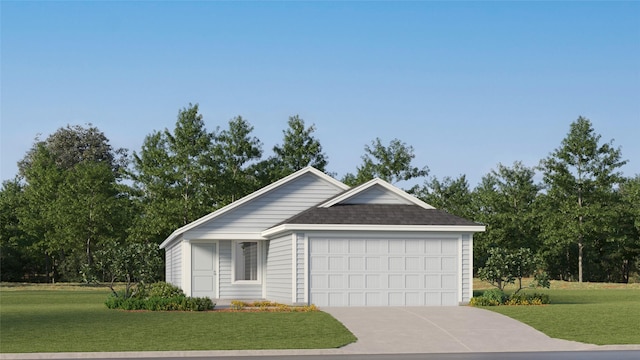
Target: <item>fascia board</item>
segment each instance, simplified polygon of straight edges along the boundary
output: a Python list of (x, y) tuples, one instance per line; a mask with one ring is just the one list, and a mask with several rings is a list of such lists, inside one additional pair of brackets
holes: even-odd
[(309, 166), (302, 169), (256, 191), (211, 213), (200, 218), (176, 230), (164, 241), (159, 245), (160, 249), (164, 248), (172, 242), (179, 235), (217, 217), (222, 215), (255, 199), (266, 193), (308, 173), (311, 173), (317, 176), (343, 191), (349, 189), (349, 186), (314, 168)]
[(339, 196), (319, 205), (318, 207), (323, 207), (327, 208), (340, 203), (376, 185), (380, 185), (387, 190), (392, 192), (396, 195), (414, 204), (426, 209), (435, 209), (434, 207), (428, 204), (398, 188), (379, 178), (375, 178), (346, 192)]
[(400, 232), (448, 232), (467, 233), (484, 232), (487, 228), (483, 225), (469, 226), (449, 225), (373, 225), (351, 224), (285, 224), (272, 228), (268, 229), (262, 232), (261, 237), (268, 238), (287, 232), (302, 231), (366, 231), (389, 232), (397, 231)]

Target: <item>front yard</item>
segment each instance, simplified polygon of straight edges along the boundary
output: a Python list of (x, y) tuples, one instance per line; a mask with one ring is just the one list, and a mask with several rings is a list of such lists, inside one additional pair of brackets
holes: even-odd
[(338, 348), (356, 340), (354, 336), (340, 323), (328, 314), (321, 312), (295, 313), (244, 313), (214, 312), (130, 312), (106, 309), (104, 302), (110, 292), (103, 288), (76, 286), (61, 286), (38, 285), (17, 288), (5, 286), (0, 287), (0, 353), (52, 352), (99, 352), (132, 351), (200, 350)]

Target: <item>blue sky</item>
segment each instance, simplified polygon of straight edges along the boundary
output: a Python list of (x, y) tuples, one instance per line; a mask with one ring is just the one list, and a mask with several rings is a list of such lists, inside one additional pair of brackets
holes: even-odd
[(0, 1), (1, 23), (1, 179), (11, 179), (17, 172), (16, 162), (22, 158), (38, 133), (45, 137), (66, 124), (93, 124), (104, 132), (114, 146), (139, 151), (145, 136), (154, 130), (173, 129), (178, 111), (190, 103), (198, 103), (208, 128), (225, 127), (229, 119), (240, 114), (255, 127), (254, 135), (262, 140), (266, 158), (281, 139), (288, 117), (296, 114), (317, 127), (316, 134), (329, 158), (328, 170), (342, 176), (360, 164), (364, 146), (379, 136), (386, 144), (395, 137), (415, 147), (415, 165), (427, 165), (436, 178), (466, 174), (472, 187), (499, 163), (509, 165), (518, 160), (532, 167), (557, 147), (579, 115), (589, 118), (604, 142), (613, 139), (629, 163), (621, 170), (629, 177), (640, 172), (640, 2), (480, 2), (438, 1), (386, 2), (280, 1), (276, 2), (170, 1), (15, 1)]

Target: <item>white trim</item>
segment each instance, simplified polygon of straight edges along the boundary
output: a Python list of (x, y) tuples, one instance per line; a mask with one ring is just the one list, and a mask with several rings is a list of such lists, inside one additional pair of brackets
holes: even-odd
[(319, 205), (318, 207), (322, 207), (327, 208), (351, 198), (364, 191), (376, 185), (381, 186), (399, 197), (423, 208), (428, 209), (435, 209), (434, 207), (405, 192), (398, 188), (379, 178), (375, 178), (363, 184), (351, 189), (336, 197), (326, 202)]
[(182, 259), (183, 257), (182, 266), (182, 279), (181, 284), (183, 290), (187, 296), (192, 296), (192, 288), (191, 284), (192, 280), (192, 253), (191, 244), (187, 241), (182, 241)]
[(292, 263), (292, 296), (291, 300), (292, 304), (297, 302), (297, 245), (297, 237), (296, 233), (291, 233), (292, 251), (292, 259), (291, 257)]
[(304, 282), (303, 302), (309, 306), (310, 292), (309, 280), (310, 275), (309, 270), (309, 258), (310, 260), (309, 251), (309, 238), (307, 233), (305, 232), (303, 242), (304, 240), (304, 272), (303, 277), (304, 275), (303, 284)]
[(469, 245), (468, 243), (469, 249), (469, 292), (468, 296), (469, 300), (470, 301), (473, 296), (473, 243), (473, 234), (469, 234)]
[(468, 226), (452, 225), (372, 225), (350, 224), (283, 224), (263, 231), (261, 235), (267, 239), (286, 232), (301, 231), (364, 231), (387, 232), (455, 232), (461, 233), (484, 232), (486, 227), (483, 225)]
[(458, 298), (458, 303), (461, 304), (463, 297), (463, 276), (462, 272), (463, 268), (463, 240), (464, 234), (460, 234), (458, 238), (457, 263), (458, 261), (457, 268), (458, 266), (457, 274), (458, 280), (457, 278)]
[(315, 175), (325, 181), (342, 190), (346, 190), (350, 188), (341, 182), (318, 170), (312, 167), (306, 167), (256, 191), (236, 201), (221, 208), (190, 223), (176, 230), (159, 245), (160, 249), (164, 248), (181, 234), (205, 223), (215, 218), (255, 199), (283, 185), (284, 184), (310, 173)]
[[(231, 284), (236, 285), (249, 285), (264, 284), (262, 267), (263, 265), (262, 252), (263, 244), (261, 241), (249, 240), (232, 240), (231, 243)], [(257, 269), (256, 280), (236, 280), (235, 272), (236, 268), (236, 247), (239, 242), (255, 242), (257, 245), (257, 252), (256, 256), (257, 264)]]

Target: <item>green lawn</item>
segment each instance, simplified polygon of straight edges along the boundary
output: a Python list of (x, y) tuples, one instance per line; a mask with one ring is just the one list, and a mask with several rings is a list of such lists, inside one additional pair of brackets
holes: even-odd
[(543, 332), (551, 337), (599, 345), (614, 344), (640, 344), (640, 289), (639, 284), (602, 284), (586, 283), (582, 284), (554, 282), (551, 289), (535, 290), (550, 294), (551, 304), (542, 306), (498, 306), (485, 308), (513, 318), (529, 325)]
[(109, 291), (97, 288), (71, 287), (53, 290), (34, 287), (19, 290), (4, 287), (0, 288), (0, 353), (52, 352), (93, 352), (126, 351), (270, 349), (336, 348), (355, 341), (355, 337), (340, 323), (324, 312), (299, 313), (241, 313), (215, 312), (129, 312), (107, 309), (104, 303)]

